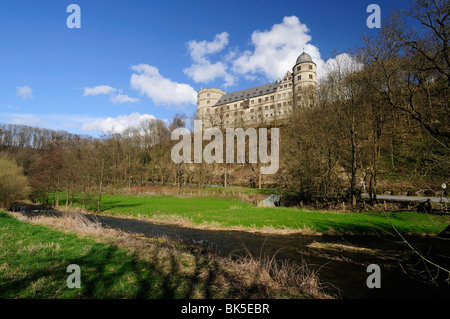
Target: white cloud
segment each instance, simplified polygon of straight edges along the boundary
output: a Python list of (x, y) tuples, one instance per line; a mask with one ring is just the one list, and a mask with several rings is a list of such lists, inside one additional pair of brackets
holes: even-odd
[(28, 99), (33, 98), (32, 91), (32, 89), (31, 88), (27, 86), (22, 86), (24, 87), (17, 87), (17, 95), (22, 97), (24, 99)]
[(5, 123), (18, 124), (32, 126), (43, 127), (51, 129), (61, 129), (65, 130), (79, 127), (83, 124), (95, 120), (95, 118), (86, 115), (80, 114), (54, 113), (45, 113), (47, 114), (39, 113), (0, 113), (0, 118), (4, 119)]
[(227, 71), (227, 67), (225, 63), (221, 62), (212, 63), (206, 56), (207, 55), (217, 53), (223, 50), (228, 45), (229, 41), (228, 39), (229, 35), (226, 31), (215, 36), (214, 40), (210, 42), (206, 41), (198, 41), (192, 40), (187, 43), (189, 53), (194, 63), (190, 67), (185, 69), (184, 72), (187, 75), (197, 83), (207, 83), (216, 79), (217, 78), (223, 78), (227, 85), (233, 85), (235, 81), (234, 76)]
[(5, 105), (2, 107), (7, 108), (13, 110), (19, 110), (19, 107), (17, 107), (10, 105)]
[(36, 126), (43, 127), (47, 127), (51, 126), (51, 123), (43, 118), (38, 117), (34, 114), (3, 114), (2, 117), (5, 118), (8, 123), (18, 125)]
[(229, 41), (228, 39), (229, 35), (227, 32), (225, 32), (216, 35), (214, 40), (210, 42), (204, 41), (198, 41), (192, 40), (187, 43), (188, 49), (192, 58), (194, 62), (201, 63), (205, 62), (205, 55), (210, 54), (216, 53), (221, 51), (228, 45)]
[(212, 64), (208, 61), (204, 63), (200, 64), (194, 64), (190, 67), (184, 70), (184, 73), (194, 80), (194, 82), (199, 83), (207, 83), (212, 81), (217, 78), (223, 78), (228, 85), (233, 85), (235, 80), (233, 75), (232, 75), (226, 71), (227, 66), (223, 63), (219, 62)]
[(253, 51), (247, 50), (240, 54), (233, 62), (233, 71), (241, 75), (256, 74), (264, 74), (266, 78), (273, 80), (277, 78), (283, 77), (287, 70), (291, 71), (295, 63), (298, 56), (304, 51), (311, 55), (314, 62), (319, 66), (321, 59), (318, 48), (310, 44), (311, 36), (308, 34), (309, 30), (305, 24), (302, 24), (296, 16), (290, 16), (283, 19), (282, 23), (273, 25), (271, 29), (267, 31), (254, 31), (251, 37), (251, 42), (254, 47)]
[(89, 123), (85, 123), (82, 127), (82, 131), (93, 132), (97, 131), (106, 132), (114, 132), (119, 133), (123, 132), (126, 128), (131, 127), (136, 127), (142, 120), (149, 119), (156, 119), (155, 116), (147, 114), (140, 114), (136, 112), (129, 115), (121, 115), (114, 118), (110, 117), (97, 119)]
[(237, 48), (229, 48), (221, 61), (213, 63), (208, 56), (226, 49), (229, 43), (229, 34), (225, 32), (216, 35), (213, 41), (191, 41), (187, 43), (189, 53), (193, 62), (189, 68), (184, 69), (184, 73), (197, 83), (207, 83), (219, 78), (223, 79), (228, 86), (236, 83), (238, 78), (242, 76), (246, 80), (255, 80), (261, 76), (270, 81), (283, 77), (287, 71), (291, 71), (299, 55), (303, 52), (310, 54), (313, 60), (317, 65), (317, 71), (319, 79), (324, 71), (325, 63), (322, 59), (318, 48), (310, 43), (312, 38), (309, 34), (309, 29), (295, 16), (283, 17), (282, 23), (273, 25), (269, 30), (261, 31), (254, 31), (251, 36), (251, 49), (242, 51)]
[(174, 82), (168, 78), (164, 78), (159, 72), (158, 68), (145, 64), (141, 64), (130, 67), (136, 73), (132, 74), (130, 82), (132, 88), (152, 99), (155, 105), (161, 105), (174, 106), (178, 108), (185, 104), (196, 104), (197, 97), (197, 93), (190, 85)]
[(101, 86), (96, 86), (92, 88), (86, 87), (84, 88), (84, 92), (83, 96), (95, 95), (104, 94), (111, 94), (115, 92), (116, 90), (116, 89), (107, 85), (99, 85)]
[(357, 61), (352, 56), (347, 53), (343, 53), (338, 55), (333, 58), (331, 58), (324, 63), (322, 69), (322, 77), (325, 78), (329, 74), (333, 72), (338, 72), (344, 75), (355, 72), (361, 69), (363, 65)]
[(118, 103), (122, 104), (123, 103), (134, 103), (139, 102), (139, 98), (132, 98), (125, 94), (118, 94), (116, 95), (111, 95), (110, 100), (110, 102), (115, 104)]

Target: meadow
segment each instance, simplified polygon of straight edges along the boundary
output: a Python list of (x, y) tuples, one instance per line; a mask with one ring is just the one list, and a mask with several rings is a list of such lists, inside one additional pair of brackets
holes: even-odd
[[(41, 299), (118, 298), (184, 299), (194, 298), (322, 298), (327, 296), (322, 294), (318, 287), (318, 278), (305, 267), (286, 265), (279, 266), (270, 261), (259, 261), (247, 258), (238, 259), (220, 258), (210, 254), (198, 247), (190, 246), (163, 238), (144, 238), (108, 229), (88, 227), (82, 215), (68, 215), (56, 218), (42, 216), (31, 220), (18, 213), (7, 213), (0, 210), (0, 299), (35, 298)], [(81, 270), (81, 288), (71, 288), (67, 287), (67, 280), (70, 275), (67, 271), (67, 266), (77, 264)]]
[[(145, 196), (118, 194), (103, 194), (101, 214), (107, 215), (143, 218), (167, 223), (174, 222), (190, 227), (209, 227), (228, 229), (237, 227), (252, 230), (295, 231), (300, 232), (304, 231), (335, 234), (340, 233), (371, 234), (392, 233), (395, 229), (402, 233), (436, 234), (443, 230), (450, 222), (450, 216), (428, 214), (410, 211), (371, 212), (325, 211), (283, 207), (261, 207), (235, 199), (214, 197)], [(80, 199), (76, 197), (73, 204), (81, 206)], [(96, 205), (88, 206), (88, 211), (95, 211)]]

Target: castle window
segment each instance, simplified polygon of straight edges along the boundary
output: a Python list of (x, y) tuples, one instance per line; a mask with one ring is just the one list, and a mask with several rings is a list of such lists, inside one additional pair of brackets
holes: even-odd
[(270, 109), (274, 109), (274, 105), (272, 105), (274, 104), (270, 105)]
[(281, 107), (281, 103), (278, 103), (277, 106), (280, 107)]
[(301, 70), (301, 66), (298, 66), (297, 69), (297, 71), (300, 71)]
[(286, 102), (283, 102), (283, 106), (286, 106)]
[(298, 91), (301, 91), (301, 86), (299, 86), (298, 89)]
[(311, 79), (313, 79), (313, 75), (310, 74), (309, 77)]
[(207, 100), (207, 104), (210, 104), (210, 100)]
[(281, 94), (278, 94), (278, 98), (281, 98)]
[(285, 89), (287, 86), (287, 84), (285, 84), (284, 87)]
[(301, 100), (301, 96), (297, 96), (297, 100), (300, 101)]
[(266, 103), (269, 99), (269, 97), (265, 97), (265, 98)]
[(230, 117), (229, 116), (229, 114), (226, 114), (226, 118)]
[(268, 110), (268, 106), (266, 104), (265, 109), (266, 110)]
[(292, 85), (292, 83), (289, 83), (289, 87), (293, 86)]
[(228, 104), (227, 107), (228, 111), (230, 108), (230, 106)]
[(207, 108), (207, 111), (210, 112), (210, 108)]
[(301, 80), (301, 75), (300, 75), (296, 78), (299, 80)]
[(210, 93), (207, 93), (207, 97), (210, 97)]
[(258, 100), (258, 103), (261, 103), (262, 101), (262, 99), (260, 97)]
[(253, 105), (254, 104), (254, 100), (251, 100), (251, 104)]
[(234, 107), (237, 108), (237, 104), (234, 104)]
[(253, 107), (250, 111), (251, 112), (253, 113), (254, 111)]
[(309, 65), (309, 69), (312, 70), (312, 65)]
[(270, 97), (272, 101), (273, 99), (274, 101), (274, 95), (273, 95)]

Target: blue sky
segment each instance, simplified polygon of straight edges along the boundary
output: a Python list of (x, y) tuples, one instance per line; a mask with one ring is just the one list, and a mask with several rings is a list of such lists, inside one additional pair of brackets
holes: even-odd
[[(271, 82), (291, 70), (296, 58), (303, 49), (312, 55), (321, 70), (337, 53), (341, 53), (360, 45), (362, 34), (377, 31), (366, 26), (367, 6), (372, 3), (380, 5), (382, 18), (388, 14), (391, 7), (408, 8), (409, 1), (400, 0), (290, 1), (180, 1), (48, 0), (44, 1), (0, 0), (0, 122), (60, 129), (75, 133), (98, 135), (100, 131), (113, 129), (119, 132), (128, 125), (134, 125), (144, 118), (170, 119), (177, 112), (190, 116), (196, 111), (195, 94), (202, 87), (217, 87), (231, 92)], [(78, 4), (81, 9), (81, 29), (71, 29), (66, 26), (68, 4)]]

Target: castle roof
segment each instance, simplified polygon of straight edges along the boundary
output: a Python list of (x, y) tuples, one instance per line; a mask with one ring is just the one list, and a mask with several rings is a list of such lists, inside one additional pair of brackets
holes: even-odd
[(216, 106), (229, 103), (260, 96), (267, 94), (274, 93), (277, 89), (279, 85), (278, 81), (273, 83), (271, 83), (244, 90), (238, 91), (224, 95), (218, 100), (214, 106)]
[(296, 65), (302, 63), (309, 62), (313, 62), (312, 57), (308, 54), (304, 52), (297, 58)]

